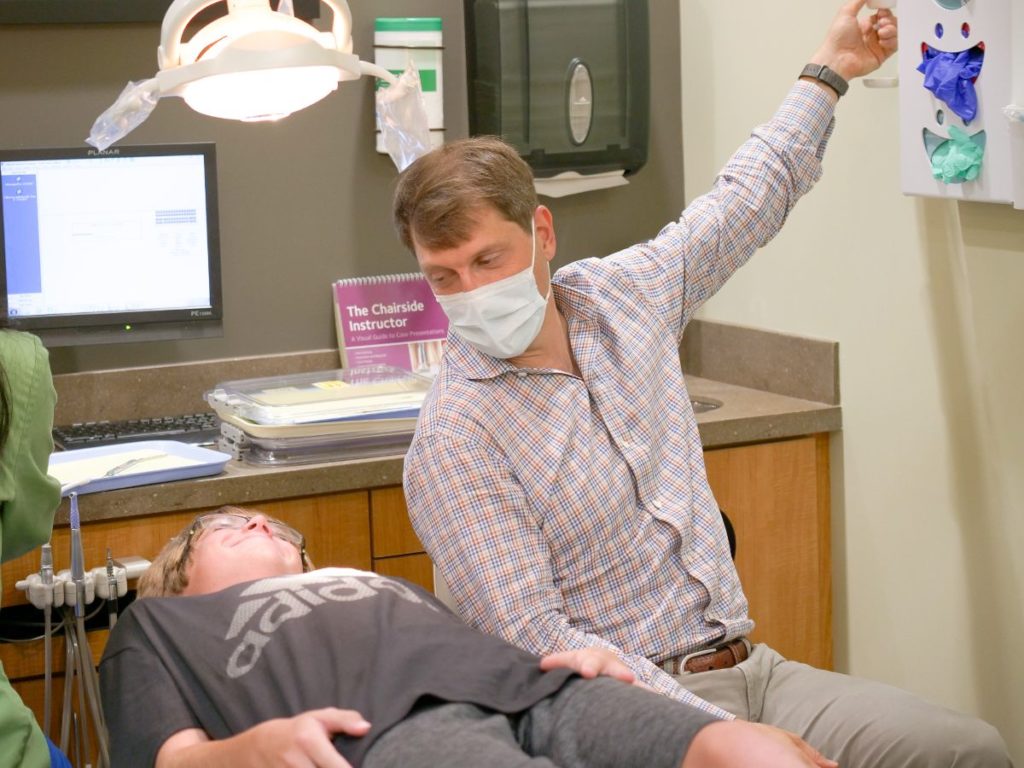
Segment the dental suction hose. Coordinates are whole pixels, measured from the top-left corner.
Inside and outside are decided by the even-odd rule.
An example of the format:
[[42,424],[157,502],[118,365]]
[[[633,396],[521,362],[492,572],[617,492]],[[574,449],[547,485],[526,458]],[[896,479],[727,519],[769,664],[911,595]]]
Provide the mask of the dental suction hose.
[[[96,728],[97,745],[99,749],[100,766],[109,766],[109,760],[105,730],[105,724],[99,698],[99,685],[86,634],[84,619],[86,596],[84,554],[82,543],[78,496],[77,492],[71,492],[69,496],[70,506],[71,571],[76,594],[74,610],[78,665],[86,699]],[[83,717],[83,734],[87,735],[88,730]],[[84,741],[88,754],[88,742],[87,737]]]
[[50,732],[52,705],[52,600],[53,572],[52,545],[48,542],[41,547],[41,556],[40,577],[46,597],[43,610],[44,618],[44,697],[43,732],[49,737]]

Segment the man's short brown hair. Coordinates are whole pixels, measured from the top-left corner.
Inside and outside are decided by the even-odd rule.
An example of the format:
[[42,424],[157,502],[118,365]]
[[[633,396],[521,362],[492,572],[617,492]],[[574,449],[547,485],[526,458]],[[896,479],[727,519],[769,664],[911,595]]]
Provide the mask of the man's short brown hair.
[[528,233],[531,229],[531,220],[538,203],[531,169],[512,147],[498,137],[481,136],[445,144],[418,159],[400,175],[394,198],[393,219],[397,234],[404,245],[415,254],[414,241],[431,249],[446,249],[456,247],[470,238],[477,214],[482,207],[490,206],[506,219],[518,224]]

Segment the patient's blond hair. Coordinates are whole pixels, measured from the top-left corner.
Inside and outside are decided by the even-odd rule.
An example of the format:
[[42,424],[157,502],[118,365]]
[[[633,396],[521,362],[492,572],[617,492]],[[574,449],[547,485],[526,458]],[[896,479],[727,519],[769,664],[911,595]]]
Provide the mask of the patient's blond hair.
[[[192,548],[185,557],[190,531],[200,518],[210,514],[237,514],[251,516],[262,513],[253,510],[232,506],[224,506],[211,513],[205,513],[198,515],[166,544],[139,579],[137,586],[137,598],[173,596],[180,595],[188,585],[187,567],[191,559]],[[307,554],[302,552],[304,571],[313,570],[313,565]],[[288,524],[266,515],[268,521],[284,525]],[[192,542],[194,548],[195,540],[202,532],[198,532]]]

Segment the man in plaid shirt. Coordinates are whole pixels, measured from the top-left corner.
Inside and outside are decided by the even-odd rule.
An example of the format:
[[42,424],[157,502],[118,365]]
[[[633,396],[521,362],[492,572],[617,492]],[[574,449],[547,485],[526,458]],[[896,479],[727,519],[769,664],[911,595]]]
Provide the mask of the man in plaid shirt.
[[651,240],[601,259],[585,259],[549,274],[557,243],[551,211],[537,202],[530,168],[500,139],[480,138],[449,144],[416,161],[401,177],[394,199],[395,222],[402,241],[412,251],[452,324],[444,362],[426,402],[405,465],[405,489],[412,522],[468,622],[538,654],[597,646],[612,650],[646,686],[724,717],[735,716],[785,727],[845,766],[1009,766],[1002,738],[986,723],[935,707],[899,690],[787,661],[765,645],[750,646],[745,638],[753,626],[705,471],[700,439],[678,360],[679,337],[694,312],[761,246],[778,232],[792,207],[819,177],[836,104],[849,79],[874,71],[896,48],[896,21],[888,10],[857,18],[865,0],[844,4],[818,51],[771,121],[755,130],[724,168],[714,186]]

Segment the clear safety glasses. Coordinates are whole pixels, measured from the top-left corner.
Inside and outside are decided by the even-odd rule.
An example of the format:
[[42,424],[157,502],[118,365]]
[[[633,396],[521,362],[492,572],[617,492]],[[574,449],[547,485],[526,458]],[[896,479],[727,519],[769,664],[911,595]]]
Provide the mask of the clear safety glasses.
[[[188,532],[181,561],[186,562],[193,540],[203,531],[208,531],[225,529],[240,530],[244,528],[254,516],[239,513],[220,512],[203,515],[195,519]],[[293,545],[299,550],[305,567],[307,555],[304,536],[297,530],[278,521],[264,517],[267,526],[275,537]]]

